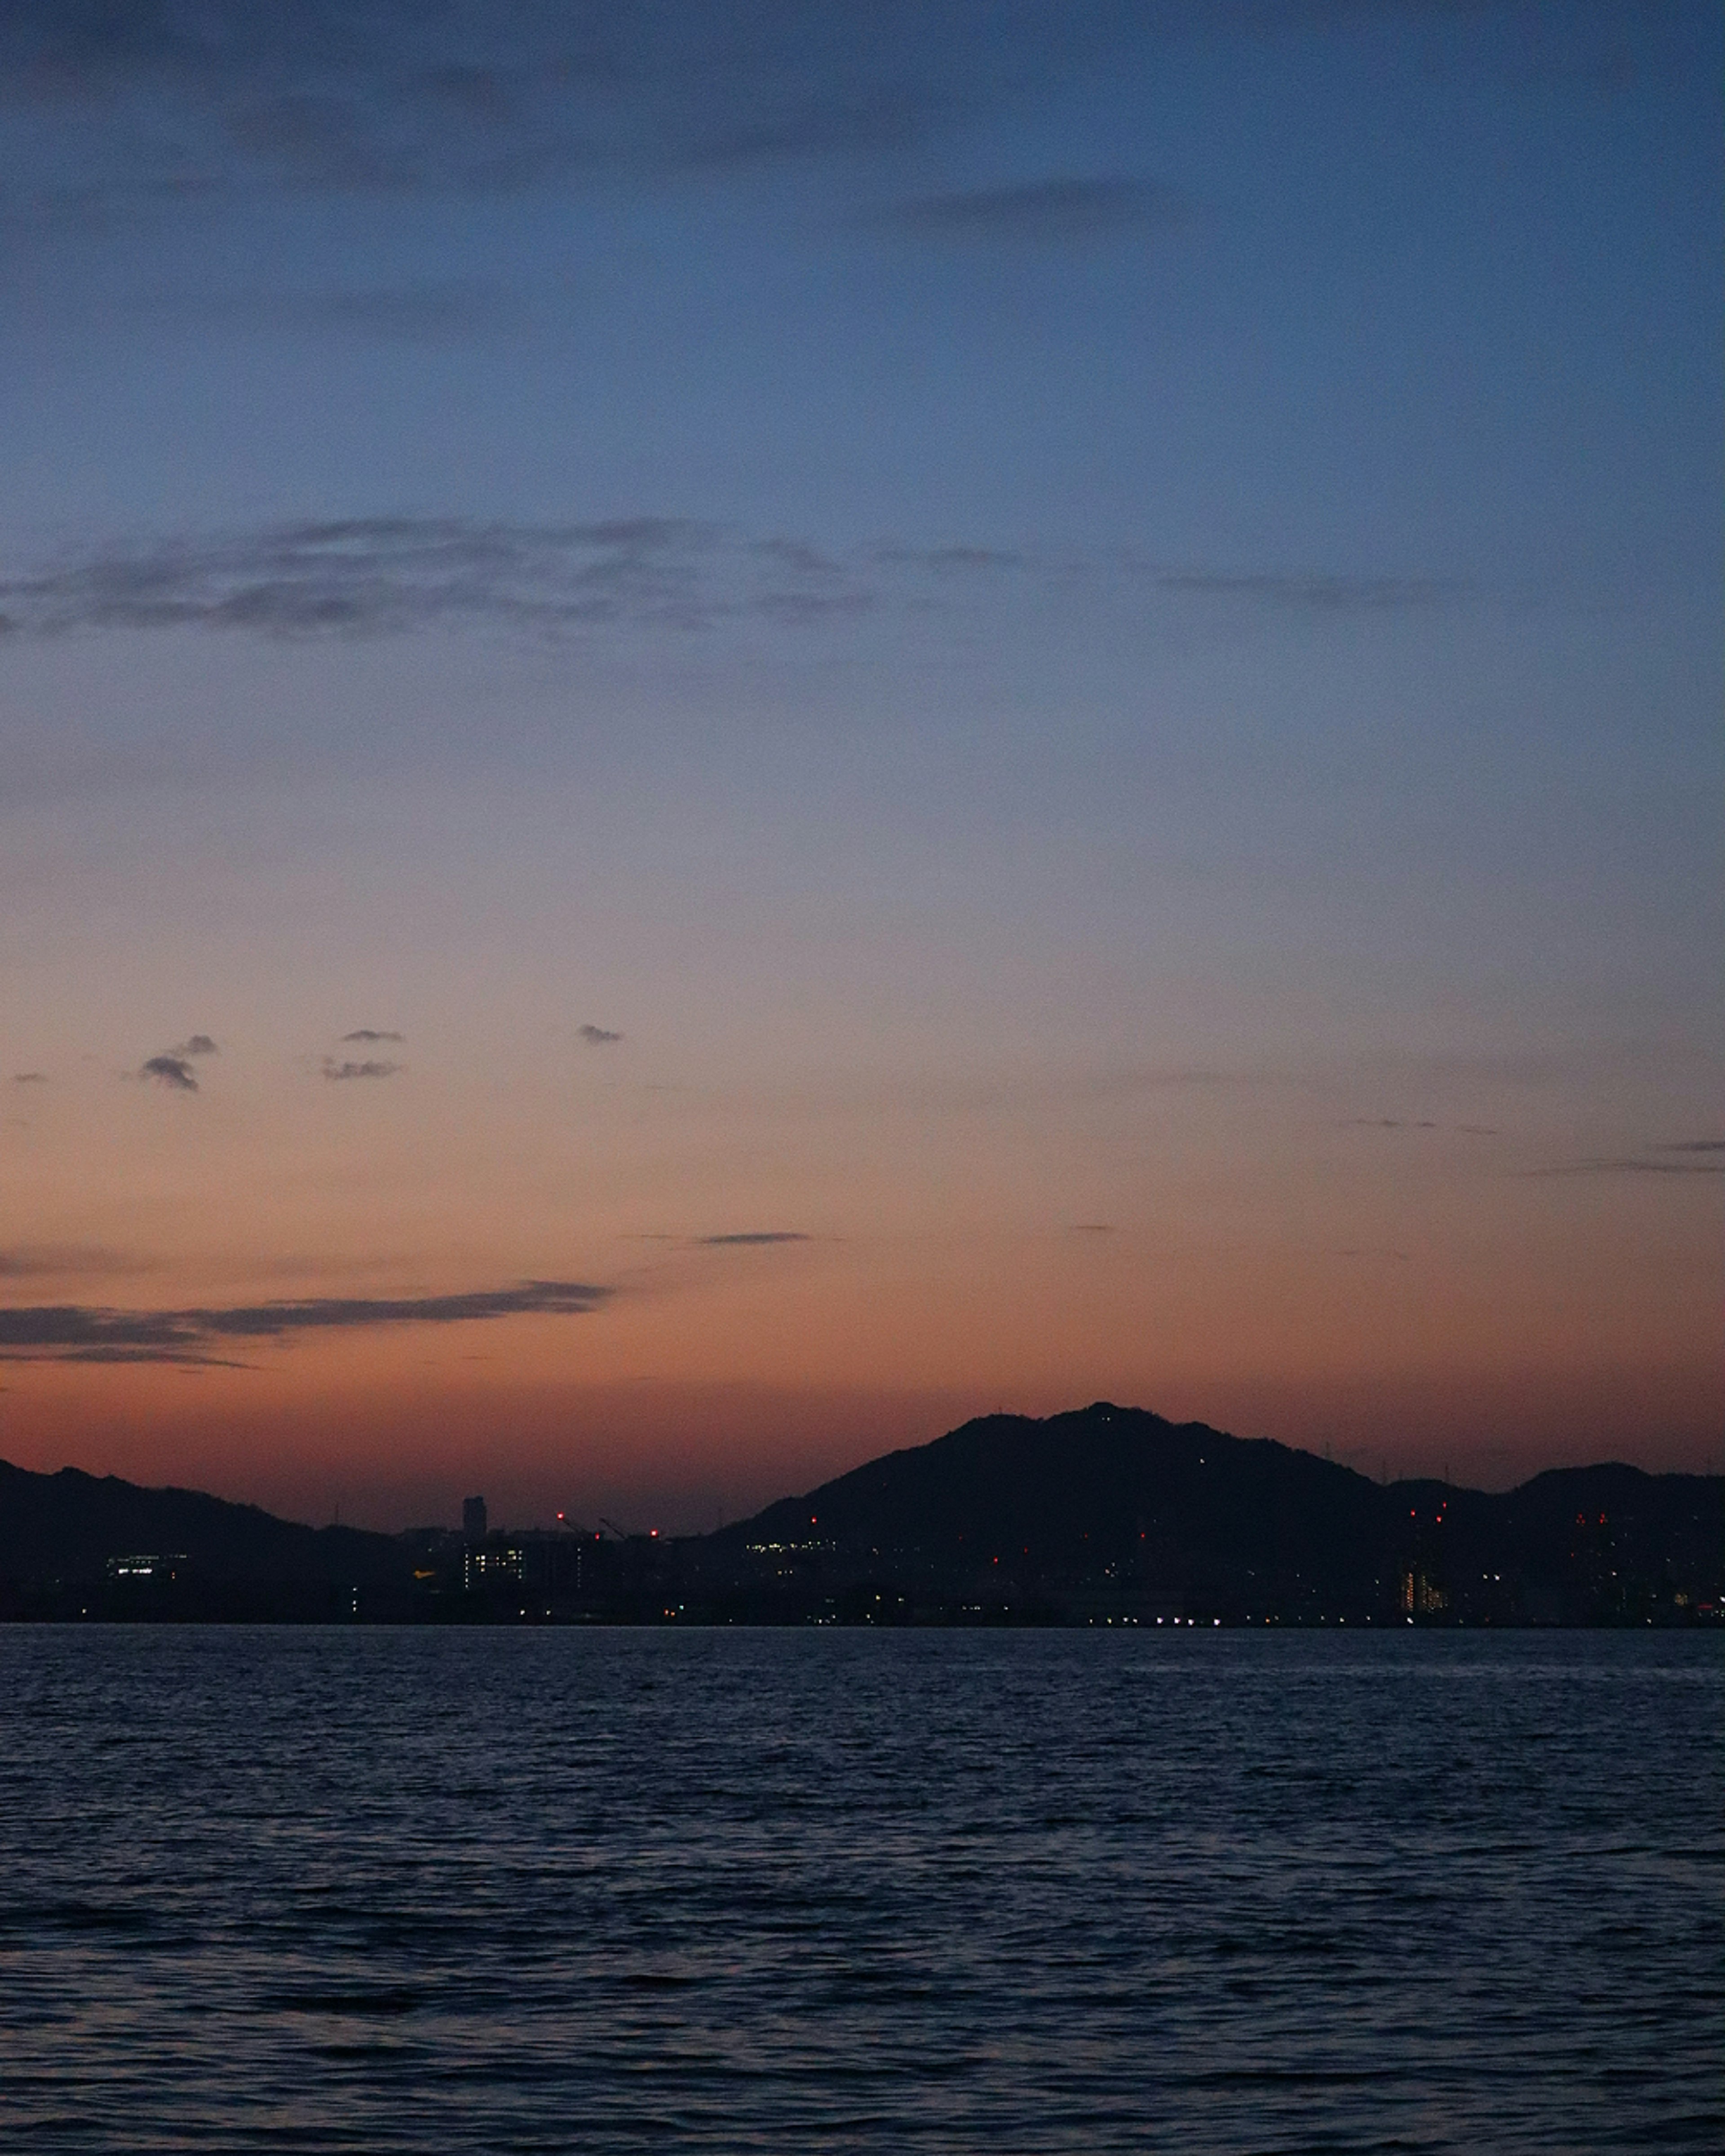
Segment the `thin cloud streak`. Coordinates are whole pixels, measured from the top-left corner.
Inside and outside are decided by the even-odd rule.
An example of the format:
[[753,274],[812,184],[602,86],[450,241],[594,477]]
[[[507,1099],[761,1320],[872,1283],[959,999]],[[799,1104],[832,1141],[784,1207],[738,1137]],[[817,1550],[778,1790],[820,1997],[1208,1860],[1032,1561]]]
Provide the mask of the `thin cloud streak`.
[[836,557],[797,536],[755,537],[698,520],[656,516],[540,525],[393,514],[292,523],[198,537],[161,537],[69,552],[0,579],[0,634],[45,637],[98,630],[213,630],[284,639],[389,634],[479,624],[553,634],[632,629],[684,634],[753,619],[806,629],[855,619],[891,603],[915,611],[954,602],[963,578],[1031,578],[1053,593],[1081,583],[1139,598],[1147,592],[1179,601],[1212,600],[1325,616],[1351,609],[1371,612],[1460,598],[1464,588],[1430,579],[1199,571],[1106,556],[1046,557],[982,546],[885,544]]
[[1460,1134],[1477,1137],[1497,1137],[1502,1134],[1499,1127],[1467,1123],[1444,1124],[1432,1119],[1416,1119],[1385,1116],[1354,1116],[1344,1119],[1338,1127],[1389,1131],[1432,1131],[1446,1130]]
[[322,1297],[269,1301],[245,1306],[139,1312],[79,1304],[0,1309],[0,1360],[205,1363],[214,1345],[237,1338],[285,1342],[307,1332],[421,1324],[442,1325],[530,1315],[586,1315],[600,1309],[613,1291],[599,1285],[531,1280],[509,1289],[407,1298]]
[[61,1277],[76,1275],[109,1276],[149,1270],[146,1262],[131,1259],[100,1245],[19,1245],[8,1250],[0,1250],[0,1279]]
[[1130,12],[1090,0],[1027,17],[967,0],[880,0],[865,10],[782,0],[709,0],[679,9],[636,0],[551,6],[540,0],[459,0],[429,10],[370,0],[340,8],[261,8],[227,0],[191,9],[141,0],[119,10],[71,6],[64,0],[14,0],[0,15],[0,84],[33,123],[3,205],[14,223],[61,229],[235,196],[271,192],[391,196],[511,192],[628,173],[672,176],[857,157],[912,144],[1034,80],[1045,84],[1144,34]]
[[732,1247],[772,1245],[802,1243],[812,1240],[807,1234],[798,1231],[746,1231],[710,1235],[696,1239],[700,1247]]
[[1299,572],[1233,572],[1159,567],[1148,571],[1158,588],[1169,594],[1266,603],[1273,607],[1322,614],[1343,611],[1389,611],[1450,603],[1469,595],[1471,588],[1457,580],[1427,578],[1358,576]]
[[336,1081],[386,1079],[398,1074],[404,1066],[395,1061],[384,1060],[341,1060],[326,1058],[321,1066],[321,1075],[326,1081]]
[[1528,1177],[1546,1178],[1620,1174],[1640,1174],[1671,1177],[1725,1174],[1725,1163],[1706,1160],[1679,1161],[1631,1157],[1598,1158],[1536,1167],[1521,1172]]
[[522,308],[503,287],[477,282],[447,281],[395,287],[311,290],[297,292],[245,290],[224,293],[151,292],[140,294],[131,304],[140,315],[177,321],[199,331],[223,328],[270,338],[297,333],[378,341],[436,345],[489,340],[516,333]]
[[1171,227],[1188,221],[1191,207],[1177,191],[1124,177],[1081,178],[1065,177],[910,198],[895,204],[874,220],[883,227],[911,237],[947,242],[1042,246],[1081,243],[1135,229]]

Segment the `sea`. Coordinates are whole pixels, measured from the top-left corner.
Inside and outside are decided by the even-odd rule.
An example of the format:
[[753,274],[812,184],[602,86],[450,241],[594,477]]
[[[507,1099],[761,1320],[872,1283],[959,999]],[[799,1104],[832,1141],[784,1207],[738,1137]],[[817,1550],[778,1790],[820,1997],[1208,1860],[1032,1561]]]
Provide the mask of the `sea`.
[[0,1627],[0,2146],[15,2151],[622,2152],[1651,2152],[1725,2146],[1722,1947],[1725,1639],[1679,1632],[433,1629]]

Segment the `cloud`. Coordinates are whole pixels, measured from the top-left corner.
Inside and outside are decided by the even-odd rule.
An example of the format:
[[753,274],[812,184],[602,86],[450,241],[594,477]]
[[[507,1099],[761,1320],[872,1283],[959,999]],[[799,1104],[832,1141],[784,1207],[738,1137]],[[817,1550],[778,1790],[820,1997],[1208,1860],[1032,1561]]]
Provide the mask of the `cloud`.
[[351,288],[290,291],[244,290],[223,293],[160,292],[141,293],[132,304],[143,314],[269,336],[306,331],[358,339],[436,344],[514,331],[521,311],[519,303],[503,287],[478,280],[449,280],[390,288]]
[[872,558],[882,565],[908,566],[937,571],[988,570],[1023,567],[1027,558],[1019,551],[960,544],[934,547],[918,547],[900,545],[877,547]]
[[1356,1116],[1346,1119],[1339,1127],[1344,1128],[1430,1131],[1447,1128],[1461,1134],[1476,1136],[1501,1136],[1498,1127],[1467,1124],[1444,1125],[1432,1120]]
[[50,1082],[46,1073],[34,1070],[27,1070],[13,1074],[11,1082],[18,1085],[44,1085]]
[[402,195],[567,186],[620,173],[677,174],[818,158],[848,160],[914,142],[1029,84],[1045,85],[1143,35],[1137,12],[1101,0],[1031,12],[961,0],[878,0],[865,9],[814,0],[615,0],[578,5],[542,0],[446,0],[432,8],[382,0],[333,6],[258,7],[253,0],[133,0],[119,8],[65,0],[10,0],[0,14],[0,95],[26,113],[9,192],[12,218],[61,228],[230,195],[269,192]]
[[1256,603],[1276,608],[1322,613],[1350,611],[1378,612],[1450,602],[1466,594],[1470,588],[1455,580],[1419,577],[1354,576],[1322,572],[1238,572],[1160,567],[1147,571],[1157,588],[1170,594]]
[[408,1298],[314,1298],[269,1301],[249,1306],[140,1312],[79,1305],[0,1308],[0,1359],[89,1362],[153,1362],[199,1364],[213,1362],[213,1348],[235,1340],[287,1341],[305,1332],[418,1324],[441,1325],[537,1314],[585,1315],[599,1309],[612,1291],[602,1286],[565,1281],[528,1281],[508,1289]]
[[189,1061],[180,1055],[163,1054],[147,1058],[140,1067],[138,1076],[157,1081],[170,1089],[195,1093],[199,1090],[198,1082]]
[[1702,1160],[1672,1160],[1635,1157],[1597,1158],[1538,1167],[1522,1172],[1527,1176],[1541,1178],[1625,1173],[1662,1176],[1725,1175],[1725,1161]]
[[[1075,79],[1137,79],[1145,92],[1158,48],[1289,28],[1321,33],[1375,13],[1463,19],[1492,10],[1443,0],[1228,0],[1209,8],[1087,0],[1040,7],[1019,0],[342,0],[342,4],[268,5],[245,0],[9,0],[0,12],[0,98],[14,120],[0,217],[49,240],[146,215],[164,218],[224,200],[288,194],[385,198],[574,189],[632,177],[709,182],[714,173],[820,162],[851,167],[983,120],[1010,100],[1016,125],[1027,94],[1043,96]],[[1558,10],[1544,38],[1468,41],[1494,82],[1571,79],[1591,92],[1626,79],[1615,10],[1578,33],[1570,18],[1589,11]],[[926,206],[976,203],[963,231],[1017,232],[1040,213],[1010,198],[1081,189],[1074,204],[1039,213],[1083,232],[1142,217],[1107,195],[1127,181],[1060,179],[924,199]]]
[[1127,230],[1183,223],[1191,212],[1184,198],[1173,191],[1122,177],[1093,178],[1056,177],[1024,183],[925,196],[899,202],[881,215],[877,222],[910,235],[947,241],[1046,244],[1079,243]]
[[1712,1138],[1671,1142],[1661,1147],[1662,1151],[1689,1154],[1725,1153],[1725,1139]]
[[608,1045],[620,1042],[624,1038],[623,1033],[608,1029],[592,1024],[583,1024],[577,1029],[579,1038],[591,1045]]
[[193,1034],[186,1040],[177,1045],[170,1051],[173,1055],[182,1058],[196,1058],[216,1055],[219,1052],[215,1040],[206,1034]]
[[295,523],[199,539],[160,539],[74,554],[0,581],[0,607],[17,630],[39,635],[100,629],[201,629],[284,637],[389,633],[481,620],[552,631],[645,624],[699,630],[723,618],[865,602],[868,595],[855,580],[836,590],[832,570],[812,567],[791,548],[749,543],[693,520],[649,517],[537,526],[391,516]]
[[887,543],[836,554],[800,537],[752,536],[697,520],[660,516],[538,524],[385,515],[288,523],[198,537],[160,537],[75,550],[0,577],[0,617],[13,634],[39,637],[105,629],[202,629],[289,639],[386,634],[482,624],[556,635],[648,630],[690,634],[762,619],[807,629],[855,619],[893,603],[914,612],[960,601],[1001,576],[1064,594],[1077,582],[1183,601],[1213,598],[1327,615],[1353,608],[1376,611],[1458,596],[1463,588],[1430,579],[1222,572],[1154,564],[1114,554],[1050,557],[982,545]]
[[335,1081],[370,1079],[384,1079],[398,1074],[404,1067],[396,1061],[375,1060],[336,1061],[326,1057],[321,1065],[322,1075],[326,1080]]
[[798,1231],[748,1231],[709,1235],[696,1239],[699,1245],[705,1247],[755,1246],[801,1243],[812,1240],[808,1235]]
[[1112,1224],[1096,1222],[1081,1222],[1070,1224],[1069,1232],[1090,1235],[1104,1235],[1114,1234],[1116,1230]]
[[367,1028],[359,1028],[343,1034],[341,1038],[343,1044],[399,1044],[404,1041],[404,1035],[401,1032]]
[[96,1245],[27,1245],[0,1250],[0,1279],[53,1277],[76,1275],[111,1275],[148,1270],[148,1265]]

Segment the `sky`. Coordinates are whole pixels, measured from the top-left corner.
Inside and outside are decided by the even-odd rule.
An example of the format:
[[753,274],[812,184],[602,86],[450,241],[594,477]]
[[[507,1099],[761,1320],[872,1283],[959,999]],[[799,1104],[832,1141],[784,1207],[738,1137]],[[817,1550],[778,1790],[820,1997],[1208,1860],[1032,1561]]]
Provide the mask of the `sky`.
[[207,1488],[319,1522],[447,1523],[481,1490],[495,1518],[704,1528],[983,1410],[1051,1413],[1101,1397],[1326,1451],[1374,1475],[1436,1471],[1497,1488],[1556,1463],[1715,1467],[1722,1456],[1719,342],[1721,17],[1712,5],[771,0],[11,0],[0,38],[0,1457]]

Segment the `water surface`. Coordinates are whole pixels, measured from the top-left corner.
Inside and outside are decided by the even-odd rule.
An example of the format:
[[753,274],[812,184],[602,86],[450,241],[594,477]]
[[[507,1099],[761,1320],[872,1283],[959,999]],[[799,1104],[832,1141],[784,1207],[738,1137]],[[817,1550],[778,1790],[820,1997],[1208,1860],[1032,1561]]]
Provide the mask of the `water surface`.
[[1721,2145],[1721,1643],[1698,1635],[485,1630],[8,1627],[0,1629],[0,2120],[7,2146],[33,2150],[627,2151],[1174,2152],[1654,2150]]

